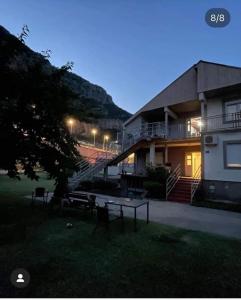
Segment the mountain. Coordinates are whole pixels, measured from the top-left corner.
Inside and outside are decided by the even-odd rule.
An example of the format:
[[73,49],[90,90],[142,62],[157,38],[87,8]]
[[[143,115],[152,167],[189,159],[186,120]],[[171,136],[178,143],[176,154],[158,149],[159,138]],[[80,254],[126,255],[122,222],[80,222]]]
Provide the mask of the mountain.
[[[65,77],[65,82],[72,91],[77,95],[76,98],[72,104],[73,110],[73,114],[80,118],[80,123],[78,128],[85,128],[79,133],[84,136],[89,136],[90,134],[89,130],[95,126],[104,131],[117,131],[121,129],[123,122],[129,118],[131,114],[117,106],[113,101],[111,96],[101,87],[92,83],[78,75],[71,72],[68,72]],[[15,57],[12,67],[20,68],[27,68],[28,65],[36,61],[40,61],[45,65],[46,69],[56,68],[50,64],[49,60],[41,54],[34,51],[24,44],[19,41],[18,46],[22,54]],[[5,46],[12,41],[17,39],[14,35],[10,34],[3,26],[0,26],[0,64],[1,62],[1,47]],[[86,112],[87,114],[87,120],[86,117]]]

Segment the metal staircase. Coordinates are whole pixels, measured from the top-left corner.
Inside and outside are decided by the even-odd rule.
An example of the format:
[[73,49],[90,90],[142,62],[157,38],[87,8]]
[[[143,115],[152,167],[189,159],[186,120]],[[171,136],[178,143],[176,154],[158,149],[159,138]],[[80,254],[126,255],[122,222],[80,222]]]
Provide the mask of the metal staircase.
[[201,164],[198,168],[195,173],[193,177],[187,178],[189,177],[182,177],[181,174],[181,170],[180,165],[178,165],[175,170],[171,173],[167,180],[166,185],[166,200],[175,202],[188,203],[192,203],[194,197],[196,192],[200,185],[201,181]]
[[76,189],[79,185],[81,181],[87,180],[91,179],[107,166],[108,164],[115,156],[113,153],[108,152],[104,152],[100,153],[101,152],[97,151],[90,156],[80,162],[78,166],[80,170],[80,171],[74,173],[72,177],[69,178],[68,183],[68,187],[69,191],[72,191]]

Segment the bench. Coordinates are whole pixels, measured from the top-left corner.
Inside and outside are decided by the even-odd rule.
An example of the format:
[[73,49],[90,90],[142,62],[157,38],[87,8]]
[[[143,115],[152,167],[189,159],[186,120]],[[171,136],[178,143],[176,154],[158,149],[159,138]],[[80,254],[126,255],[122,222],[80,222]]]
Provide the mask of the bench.
[[93,212],[93,211],[96,207],[96,196],[92,194],[81,193],[77,193],[71,192],[72,193],[67,193],[61,202],[61,209],[64,209],[65,207],[69,208],[84,209],[82,208],[87,209],[91,211],[92,214]]

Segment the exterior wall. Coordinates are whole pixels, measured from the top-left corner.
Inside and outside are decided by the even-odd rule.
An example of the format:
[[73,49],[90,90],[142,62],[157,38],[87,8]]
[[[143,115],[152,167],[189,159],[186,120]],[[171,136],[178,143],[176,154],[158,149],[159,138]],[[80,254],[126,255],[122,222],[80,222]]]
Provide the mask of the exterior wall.
[[241,182],[220,181],[216,180],[204,180],[202,184],[203,184],[203,187],[205,198],[209,199],[220,200],[227,200],[241,203]]
[[214,134],[218,136],[218,144],[215,146],[210,146],[204,145],[204,180],[217,180],[224,181],[241,182],[241,169],[225,169],[224,165],[224,161],[223,142],[230,141],[241,140],[241,132],[235,132],[230,131],[226,132],[222,132],[216,133]]
[[127,125],[125,127],[125,132],[126,136],[129,132],[129,134],[133,134],[136,130],[141,128],[142,122],[142,118],[143,117],[139,116]]
[[[157,167],[164,164],[164,151],[160,149],[156,149],[155,156],[155,163]],[[150,162],[150,153],[148,152],[146,152],[146,164],[149,164]]]
[[182,171],[182,175],[184,175],[185,165],[185,153],[188,152],[197,152],[201,151],[200,148],[200,146],[193,146],[189,147],[189,146],[187,147],[169,147],[168,150],[168,160],[170,164],[171,162],[171,168],[172,170],[176,168],[176,166],[180,163]]
[[145,175],[146,171],[146,151],[145,149],[141,149],[137,151],[136,150],[135,157],[135,174],[144,175]]
[[223,107],[222,100],[219,98],[213,98],[209,100],[208,99],[207,106],[207,117],[216,116],[214,115],[219,115],[223,114]]
[[227,86],[237,84],[241,82],[241,68],[237,68],[218,64],[214,64],[205,62],[200,62],[198,65],[198,92],[208,91],[209,90],[216,89]]

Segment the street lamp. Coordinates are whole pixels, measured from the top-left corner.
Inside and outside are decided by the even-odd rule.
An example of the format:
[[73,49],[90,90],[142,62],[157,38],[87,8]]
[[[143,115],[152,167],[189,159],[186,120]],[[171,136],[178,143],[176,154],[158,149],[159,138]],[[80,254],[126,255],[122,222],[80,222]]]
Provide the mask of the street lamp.
[[93,135],[93,140],[94,142],[93,143],[95,147],[95,137],[97,133],[97,130],[96,129],[92,129],[91,132]]
[[103,140],[103,151],[105,148],[105,141],[106,143],[106,151],[107,149],[107,143],[109,139],[109,136],[108,135],[104,135]]
[[73,131],[74,119],[71,118],[67,120],[67,123],[70,127],[70,132],[72,136]]

